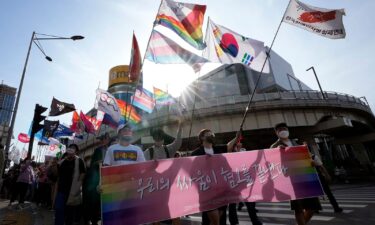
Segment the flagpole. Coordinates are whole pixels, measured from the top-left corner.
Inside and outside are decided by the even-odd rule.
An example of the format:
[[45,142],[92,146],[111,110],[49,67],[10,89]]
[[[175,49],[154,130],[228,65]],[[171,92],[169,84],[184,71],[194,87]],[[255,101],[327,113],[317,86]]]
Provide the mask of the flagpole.
[[[160,3],[157,13],[155,17],[154,24],[150,35],[148,41],[146,48],[146,50],[142,60],[141,69],[141,73],[139,77],[138,78],[136,87],[135,85],[136,90],[138,86],[141,79],[140,76],[142,76],[142,89],[143,87],[143,67],[145,59],[146,54],[148,49],[152,34],[153,31],[155,26],[155,22],[156,20],[161,7],[162,3],[163,0],[161,0]],[[133,107],[131,107],[128,115],[127,120],[127,122],[130,117]],[[131,100],[131,106],[133,105],[134,98],[135,92],[134,93],[133,98]]]
[[[192,113],[190,123],[189,133],[188,138],[187,148],[190,149],[190,140],[192,128],[193,121],[195,112],[196,96],[197,92],[195,91],[193,92],[194,96],[194,99]],[[201,67],[197,76],[196,88],[198,89],[199,79],[201,71]],[[207,33],[209,25],[210,18],[208,15],[207,22],[207,23],[205,35],[207,36]],[[202,54],[203,56],[203,51]],[[205,39],[206,41],[206,38]]]
[[253,90],[248,103],[245,110],[239,130],[242,130],[248,113],[254,96],[258,85],[264,69],[266,63],[270,56],[270,53],[274,43],[279,31],[283,21],[288,8],[290,4],[291,0],[289,0],[289,2],[287,6],[280,22],[276,32],[274,36],[270,46],[266,54],[266,59],[265,59],[263,64],[259,75],[256,81],[256,83]]
[[[125,103],[126,101],[125,110],[125,118],[123,118],[127,120],[127,112],[128,104],[127,102],[128,98],[127,100],[129,93],[130,80],[130,76],[129,74],[128,76],[128,84],[126,90],[126,99]],[[135,36],[134,31],[133,29],[132,43],[130,44],[133,45],[133,37]],[[130,70],[131,69],[129,64],[129,73],[130,74],[131,71]],[[133,57],[133,55],[130,56]],[[133,46],[132,47],[133,49]],[[129,116],[130,118],[130,115]]]

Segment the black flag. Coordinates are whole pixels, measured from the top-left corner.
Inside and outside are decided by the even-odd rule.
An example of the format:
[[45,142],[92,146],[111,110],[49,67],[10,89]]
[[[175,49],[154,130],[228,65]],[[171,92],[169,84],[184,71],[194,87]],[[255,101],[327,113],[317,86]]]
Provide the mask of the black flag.
[[44,120],[44,123],[43,136],[47,138],[52,137],[54,133],[57,129],[59,125],[59,121],[56,121]]
[[54,98],[53,99],[51,105],[51,109],[49,113],[49,116],[55,116],[62,115],[62,114],[70,112],[75,110],[75,108],[74,104],[70,104],[68,103],[62,102]]

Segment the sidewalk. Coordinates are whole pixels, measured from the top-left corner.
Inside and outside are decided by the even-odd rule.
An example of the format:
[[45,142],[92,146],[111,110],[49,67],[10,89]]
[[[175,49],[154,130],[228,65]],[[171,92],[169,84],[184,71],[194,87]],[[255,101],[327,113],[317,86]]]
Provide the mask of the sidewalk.
[[9,200],[0,199],[0,224],[3,225],[54,225],[53,217],[54,219],[54,212],[48,210],[44,208],[38,208],[34,203],[26,202],[24,209],[17,209],[17,203],[8,208]]

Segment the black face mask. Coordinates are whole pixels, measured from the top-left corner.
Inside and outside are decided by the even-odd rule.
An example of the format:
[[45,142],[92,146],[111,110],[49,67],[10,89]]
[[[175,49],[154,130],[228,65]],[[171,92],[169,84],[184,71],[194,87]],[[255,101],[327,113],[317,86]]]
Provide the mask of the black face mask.
[[206,142],[213,144],[214,142],[214,136],[206,136],[205,139]]

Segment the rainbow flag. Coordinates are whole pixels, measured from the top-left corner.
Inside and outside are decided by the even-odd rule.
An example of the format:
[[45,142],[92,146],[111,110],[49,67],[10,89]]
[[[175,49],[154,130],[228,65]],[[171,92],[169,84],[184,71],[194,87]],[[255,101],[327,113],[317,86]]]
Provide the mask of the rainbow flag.
[[154,96],[155,100],[158,105],[170,105],[176,102],[174,98],[166,92],[162,90],[155,87],[153,87],[154,91]]
[[[129,122],[133,124],[136,124],[140,122],[141,121],[141,117],[137,112],[135,108],[131,105],[122,100],[118,99],[116,99],[118,107],[119,107],[122,116],[125,117],[125,120],[128,119],[128,123]],[[130,112],[130,117],[129,115]]]
[[205,47],[203,40],[202,26],[206,9],[206,5],[201,5],[185,3],[175,2],[171,0],[162,0],[160,8],[156,18],[155,24],[161,25],[166,27],[170,29],[180,36],[184,40],[192,46],[200,50],[204,49]]
[[143,88],[137,88],[133,97],[133,105],[149,113],[150,113],[153,111],[155,104],[154,97],[153,99],[153,94],[149,91]]

